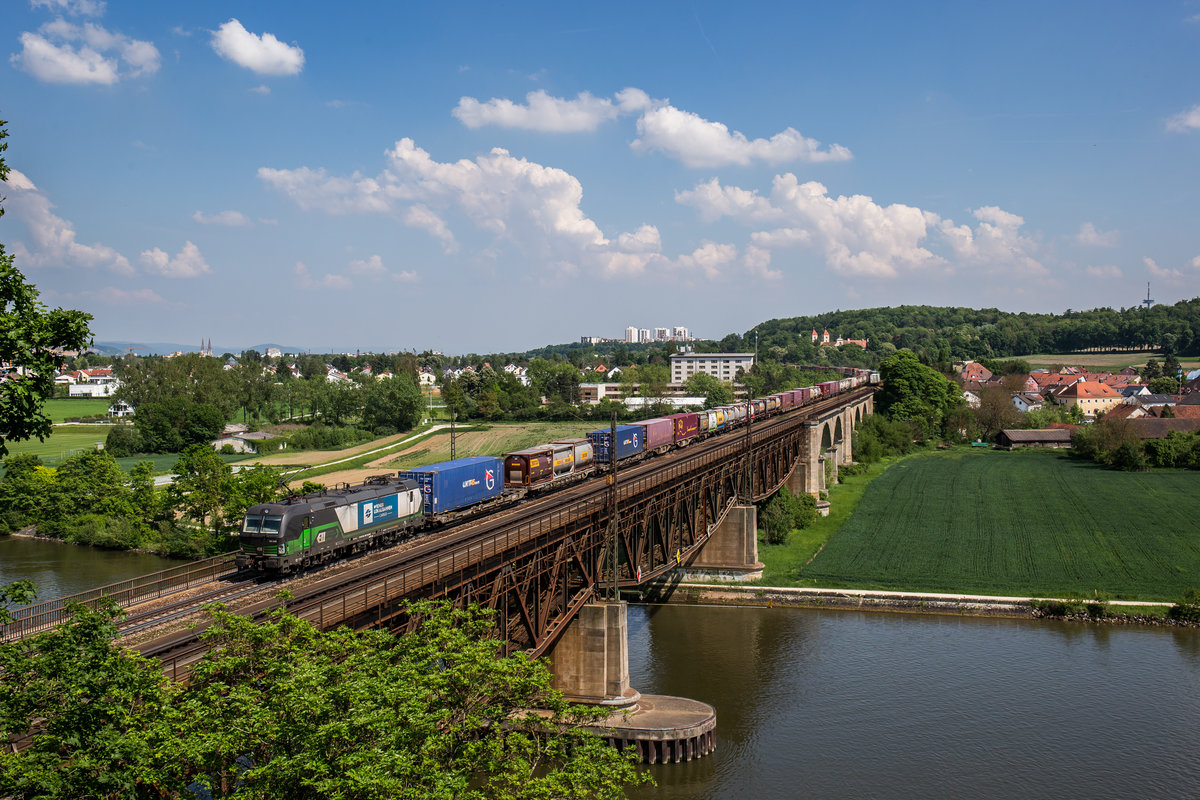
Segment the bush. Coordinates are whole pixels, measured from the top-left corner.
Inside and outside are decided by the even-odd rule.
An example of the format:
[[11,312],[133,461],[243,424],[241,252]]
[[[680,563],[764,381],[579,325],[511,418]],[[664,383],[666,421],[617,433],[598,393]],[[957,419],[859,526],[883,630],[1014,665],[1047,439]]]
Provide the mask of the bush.
[[289,438],[289,445],[294,448],[301,449],[338,449],[354,445],[374,438],[370,432],[354,428],[328,426],[321,422],[317,422],[307,428],[295,432]]
[[231,443],[227,443],[222,445],[219,451],[222,455],[235,455],[237,452],[235,447]]
[[105,549],[125,550],[139,548],[142,543],[141,531],[132,519],[103,516],[98,514],[79,515],[65,523],[66,532],[64,538],[69,541]]
[[109,431],[105,443],[105,450],[115,458],[127,457],[143,451],[143,445],[141,437],[137,429],[130,425],[118,424]]
[[1043,616],[1054,617],[1063,617],[1080,613],[1083,609],[1083,601],[1073,600],[1054,600],[1032,599],[1029,603],[1033,609],[1040,612]]
[[1184,594],[1180,601],[1171,607],[1167,613],[1168,617],[1175,620],[1193,623],[1200,623],[1200,595],[1195,588],[1190,588]]

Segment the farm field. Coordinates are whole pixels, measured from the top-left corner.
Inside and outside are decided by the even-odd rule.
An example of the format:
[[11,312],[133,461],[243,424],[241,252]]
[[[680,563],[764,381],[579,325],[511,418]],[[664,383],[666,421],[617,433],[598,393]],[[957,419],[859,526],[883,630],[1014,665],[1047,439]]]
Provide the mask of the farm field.
[[1194,522],[1194,502],[1200,487],[1200,473],[1183,471],[1124,473],[1076,461],[1055,453],[954,451],[918,455],[895,463],[868,487],[854,513],[810,563],[791,574],[799,585],[1051,597],[1092,597],[1097,591],[1114,599],[1175,601],[1190,587],[1200,587],[1200,531]]
[[[1132,351],[1113,353],[1042,354],[1020,356],[1016,357],[1028,362],[1034,367],[1049,367],[1057,365],[1083,366],[1094,372],[1108,371],[1117,372],[1126,367],[1143,365],[1152,357],[1161,363],[1163,359],[1162,353],[1157,351]],[[1184,369],[1192,369],[1200,367],[1200,360],[1192,358],[1181,358],[1180,362]]]
[[[594,422],[582,423],[535,422],[531,423],[510,423],[490,425],[485,430],[465,430],[456,435],[455,454],[458,458],[487,455],[499,456],[503,453],[562,438],[585,436],[587,432],[598,427]],[[338,482],[355,483],[382,472],[413,468],[450,459],[450,436],[448,430],[440,430],[400,450],[387,453],[364,463],[348,463],[345,469],[320,475],[314,478],[309,475],[300,475],[301,482],[305,477],[330,486]],[[380,446],[389,440],[380,440],[373,445]]]

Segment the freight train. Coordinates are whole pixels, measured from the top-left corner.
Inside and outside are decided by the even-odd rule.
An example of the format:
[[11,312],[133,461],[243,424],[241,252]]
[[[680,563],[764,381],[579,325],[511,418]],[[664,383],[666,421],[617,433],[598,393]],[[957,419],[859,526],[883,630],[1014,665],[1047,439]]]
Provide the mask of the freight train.
[[477,515],[530,494],[557,488],[586,478],[614,458],[619,462],[634,461],[685,446],[693,442],[878,380],[878,374],[856,369],[848,377],[698,412],[685,412],[618,426],[614,440],[611,429],[597,429],[584,438],[559,440],[493,457],[488,456],[465,458],[374,477],[359,485],[345,485],[248,508],[239,538],[238,568],[283,573],[327,563],[350,554],[410,537],[422,529]]

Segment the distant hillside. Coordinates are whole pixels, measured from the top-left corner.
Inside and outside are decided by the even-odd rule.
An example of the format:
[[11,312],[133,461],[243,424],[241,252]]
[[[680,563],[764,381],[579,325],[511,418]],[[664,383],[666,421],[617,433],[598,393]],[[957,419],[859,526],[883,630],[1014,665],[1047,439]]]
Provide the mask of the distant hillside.
[[[199,343],[186,344],[157,342],[101,341],[92,345],[104,355],[125,355],[131,347],[137,355],[163,355],[175,352],[194,353],[200,350]],[[277,347],[284,353],[303,353],[307,351],[303,348],[273,344],[259,344],[248,347],[238,346],[223,346],[215,342],[213,348],[214,354],[220,355],[226,352],[236,354],[246,350],[253,350],[264,354],[268,348]]]

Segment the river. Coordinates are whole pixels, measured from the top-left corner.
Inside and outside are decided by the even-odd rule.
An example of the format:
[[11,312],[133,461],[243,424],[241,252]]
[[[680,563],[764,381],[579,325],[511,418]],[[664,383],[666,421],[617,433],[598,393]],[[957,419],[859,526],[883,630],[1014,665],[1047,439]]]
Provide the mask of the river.
[[641,691],[690,697],[710,703],[717,709],[718,751],[691,764],[650,767],[660,786],[631,794],[637,798],[1048,798],[1182,798],[1200,794],[1200,631],[945,616],[820,610],[676,606],[630,608],[630,661],[632,684]]
[[45,539],[11,536],[0,536],[0,587],[25,578],[33,581],[38,591],[38,600],[51,600],[107,584],[180,565],[185,562],[171,560],[148,554],[103,550]]
[[[650,767],[659,785],[630,793],[632,798],[730,798],[737,800],[772,798],[1179,798],[1200,795],[1200,631],[947,616],[823,610],[680,606],[631,606],[629,615],[631,680],[641,691],[690,697],[713,704],[717,711],[718,751],[690,764]],[[31,577],[46,600],[177,564],[154,556],[100,550],[29,538],[0,537],[0,584]]]

